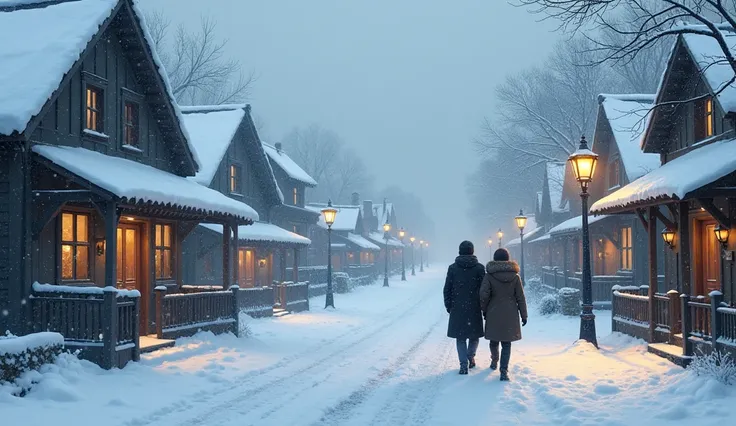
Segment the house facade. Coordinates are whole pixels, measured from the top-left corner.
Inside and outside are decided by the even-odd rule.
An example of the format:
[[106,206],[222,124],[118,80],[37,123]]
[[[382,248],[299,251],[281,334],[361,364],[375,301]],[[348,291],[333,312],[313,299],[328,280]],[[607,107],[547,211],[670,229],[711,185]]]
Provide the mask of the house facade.
[[[246,203],[228,198],[189,179],[197,173],[200,161],[182,124],[182,116],[136,4],[129,0],[84,0],[64,3],[36,3],[19,8],[0,8],[0,35],[8,41],[22,28],[31,28],[45,21],[43,36],[27,37],[3,48],[3,67],[10,70],[0,84],[4,95],[0,105],[0,173],[5,202],[0,219],[0,311],[0,332],[23,333],[48,330],[63,333],[67,346],[79,346],[83,355],[109,367],[137,358],[141,349],[140,338],[166,326],[179,327],[179,319],[191,324],[198,319],[165,317],[161,308],[162,294],[178,291],[184,284],[182,250],[184,238],[202,221],[235,227],[258,221],[258,213]],[[237,282],[228,272],[219,277],[224,286]],[[228,242],[220,242],[225,259],[229,259]],[[211,320],[220,319],[211,311],[206,312]]]

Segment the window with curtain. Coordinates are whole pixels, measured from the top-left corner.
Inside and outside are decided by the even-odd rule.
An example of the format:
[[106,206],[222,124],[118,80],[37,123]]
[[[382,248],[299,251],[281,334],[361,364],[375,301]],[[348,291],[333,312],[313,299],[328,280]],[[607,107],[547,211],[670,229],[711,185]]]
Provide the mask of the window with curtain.
[[61,214],[61,278],[64,280],[88,280],[90,277],[90,259],[89,214],[66,212]]

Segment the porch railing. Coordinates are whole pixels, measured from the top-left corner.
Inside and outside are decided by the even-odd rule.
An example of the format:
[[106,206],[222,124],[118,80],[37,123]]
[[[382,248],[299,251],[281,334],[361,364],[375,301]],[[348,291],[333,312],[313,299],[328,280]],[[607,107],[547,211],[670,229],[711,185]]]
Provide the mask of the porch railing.
[[670,307],[670,302],[669,298],[666,294],[656,293],[654,296],[654,323],[657,328],[669,331],[670,325],[670,315],[669,311]]
[[274,293],[272,287],[256,287],[254,288],[248,288],[240,289],[238,301],[239,310],[244,313],[253,317],[267,317],[273,315]]
[[303,282],[295,283],[291,282],[285,282],[283,285],[284,291],[285,309],[292,312],[300,312],[309,310],[309,282]]
[[718,335],[716,341],[721,344],[736,345],[736,309],[725,307],[719,307],[716,309],[717,313]]
[[237,297],[234,293],[239,287],[232,287],[231,290],[203,292],[186,294],[166,294],[167,290],[166,286],[159,286],[155,288],[156,302],[156,333],[158,338],[173,338],[191,334],[201,329],[216,331],[231,331],[237,334]]
[[[632,285],[633,281],[633,275],[623,272],[621,274],[613,275],[596,275],[592,277],[592,297],[594,302],[605,305],[611,301],[612,290],[616,287],[628,287]],[[562,270],[556,267],[542,266],[542,286],[549,291],[555,291],[565,287],[574,288],[582,291],[582,274],[578,272],[568,272],[567,274]]]
[[705,296],[700,296],[693,300],[691,299],[688,303],[689,317],[690,321],[689,334],[690,337],[695,337],[710,341],[711,337],[711,303],[705,303]]
[[104,368],[122,367],[130,360],[136,361],[140,359],[139,331],[140,323],[140,294],[136,291],[118,290],[113,287],[84,287],[62,286],[35,283],[30,300],[35,331],[51,331],[61,333],[65,339],[65,346],[79,348],[82,357],[98,364]]

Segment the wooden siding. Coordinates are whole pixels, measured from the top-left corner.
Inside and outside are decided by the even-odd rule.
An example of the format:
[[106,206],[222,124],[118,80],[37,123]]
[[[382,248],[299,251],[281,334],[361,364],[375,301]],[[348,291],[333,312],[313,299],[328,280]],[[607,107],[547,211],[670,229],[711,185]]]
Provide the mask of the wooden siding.
[[[96,45],[91,46],[80,68],[72,77],[67,85],[61,89],[59,96],[42,117],[39,125],[31,135],[31,141],[59,145],[81,147],[108,155],[126,158],[177,174],[183,174],[182,168],[176,160],[177,149],[164,141],[149,104],[142,95],[141,79],[126,58],[125,47],[117,35],[117,22],[113,22]],[[86,84],[91,84],[103,89],[104,133],[109,137],[105,139],[89,136],[83,133],[84,123],[84,93]],[[139,102],[139,141],[141,152],[135,152],[122,147],[122,119],[124,98]]]
[[24,192],[24,155],[19,146],[3,146],[0,150],[0,334],[4,334],[8,330],[15,332],[23,332],[24,326],[21,321],[26,306],[21,302],[27,295],[21,284],[25,280],[24,249],[24,225],[22,212],[25,207],[22,200],[26,198]]

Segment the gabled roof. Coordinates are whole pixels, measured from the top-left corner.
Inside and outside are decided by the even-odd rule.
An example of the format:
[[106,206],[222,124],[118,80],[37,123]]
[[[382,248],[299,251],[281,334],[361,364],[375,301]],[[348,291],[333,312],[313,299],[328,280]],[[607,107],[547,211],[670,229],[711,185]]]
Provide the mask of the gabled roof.
[[224,156],[244,118],[246,105],[224,105],[222,106],[209,106],[201,107],[195,106],[181,107],[184,117],[184,123],[190,136],[193,145],[200,159],[200,169],[193,179],[202,185],[209,186],[221,163]]
[[[332,226],[332,229],[336,231],[347,231],[352,232],[357,228],[360,215],[360,208],[357,206],[333,206],[338,212],[335,218],[335,221]],[[320,212],[327,206],[323,204],[311,204],[306,206],[306,209],[311,210],[320,214],[318,225],[324,229],[327,229],[327,225],[324,221],[324,217]]]
[[[617,147],[629,182],[634,180],[652,170],[660,166],[660,155],[651,153],[644,153],[641,148],[641,140],[652,104],[655,96],[643,94],[601,94],[598,98],[600,111],[599,120],[606,119],[610,127],[614,141]],[[596,128],[603,123],[597,122]],[[594,141],[594,145],[599,141]]]
[[[572,233],[580,231],[582,228],[582,214],[569,219],[561,223],[549,230],[549,235],[556,235]],[[607,217],[608,216],[602,215],[601,216],[589,217],[588,222],[590,224],[597,222]]]
[[282,149],[278,149],[274,146],[264,143],[263,144],[264,149],[272,165],[274,164],[284,171],[289,177],[297,181],[301,182],[310,187],[314,187],[317,186],[317,182],[292,159]]
[[68,81],[81,64],[90,47],[110,25],[114,18],[124,11],[132,17],[132,31],[127,32],[131,41],[141,43],[140,57],[130,62],[146,65],[151,64],[153,77],[151,86],[146,89],[149,100],[155,98],[160,107],[152,109],[158,121],[170,128],[177,140],[183,142],[182,152],[193,174],[197,171],[199,162],[196,154],[191,145],[186,131],[183,127],[181,113],[174,100],[173,91],[162,63],[154,49],[151,35],[136,0],[83,0],[55,2],[41,2],[30,0],[14,0],[12,7],[0,7],[0,41],[0,56],[2,63],[0,70],[0,126],[0,135],[27,137],[36,125],[42,111],[49,106],[58,95],[63,84]]
[[383,226],[388,220],[390,224],[390,220],[394,212],[394,206],[391,202],[385,201],[382,203],[373,205],[373,215],[378,219],[376,231],[383,232]]
[[546,183],[549,193],[550,203],[551,209],[553,213],[564,213],[569,211],[569,205],[566,199],[563,203],[563,189],[565,180],[566,162],[546,162]]

